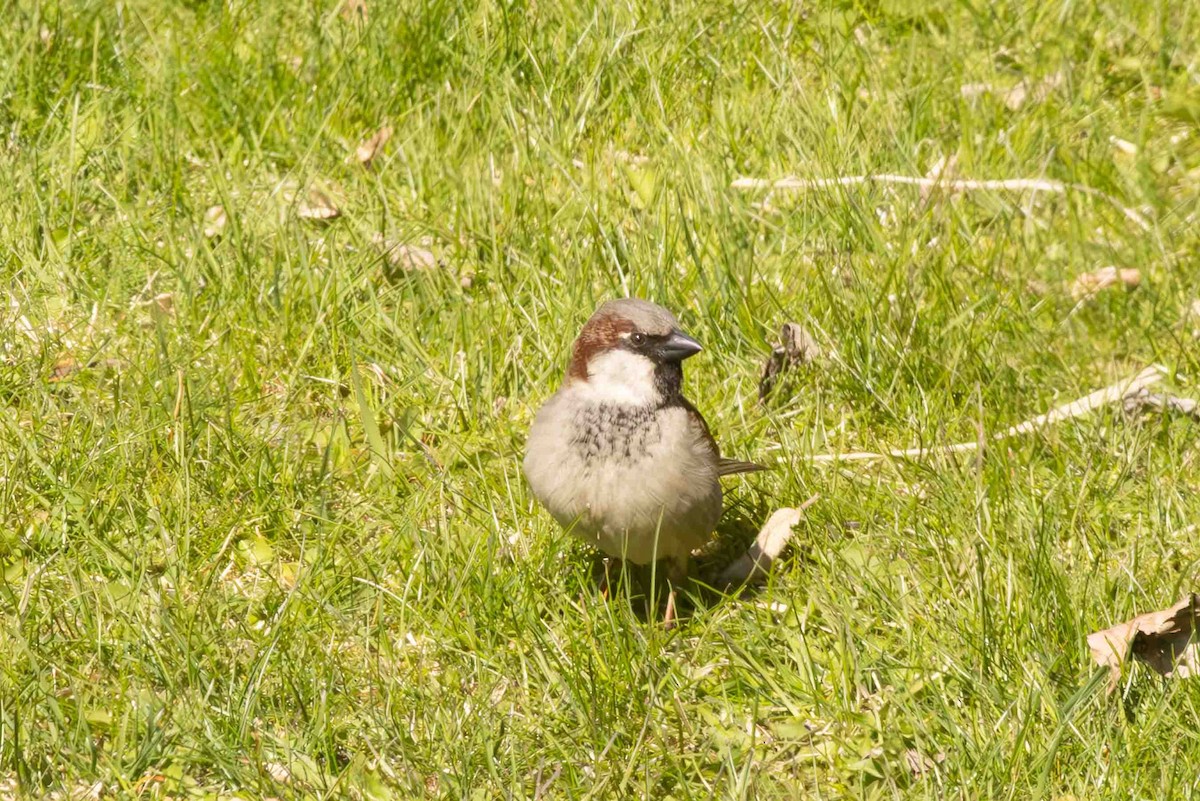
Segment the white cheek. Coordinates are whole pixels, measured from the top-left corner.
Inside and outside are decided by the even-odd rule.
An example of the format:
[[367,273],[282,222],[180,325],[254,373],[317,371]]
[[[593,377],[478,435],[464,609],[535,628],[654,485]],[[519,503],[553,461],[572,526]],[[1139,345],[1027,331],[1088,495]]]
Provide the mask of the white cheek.
[[587,390],[590,397],[597,402],[621,405],[644,405],[658,402],[659,398],[654,379],[654,364],[647,357],[621,350],[614,350],[595,356],[589,360]]

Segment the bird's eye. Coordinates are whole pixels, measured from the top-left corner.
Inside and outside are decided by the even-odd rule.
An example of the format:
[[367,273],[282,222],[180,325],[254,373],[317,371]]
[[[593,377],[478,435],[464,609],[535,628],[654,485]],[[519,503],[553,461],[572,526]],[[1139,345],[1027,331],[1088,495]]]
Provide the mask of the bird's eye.
[[646,340],[646,335],[640,332],[633,332],[630,336],[630,341],[635,347],[639,347],[645,344]]

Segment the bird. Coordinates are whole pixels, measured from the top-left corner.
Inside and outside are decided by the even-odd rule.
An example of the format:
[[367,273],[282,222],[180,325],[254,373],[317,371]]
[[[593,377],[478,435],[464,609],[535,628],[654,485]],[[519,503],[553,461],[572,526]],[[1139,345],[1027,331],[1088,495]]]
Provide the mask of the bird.
[[675,618],[675,589],[686,581],[691,552],[708,541],[722,513],[721,477],[765,469],[756,463],[723,458],[705,419],[683,393],[683,361],[702,351],[701,343],[684,333],[672,312],[650,301],[632,297],[605,301],[584,324],[574,344],[561,388],[538,410],[527,437],[523,471],[535,497],[566,530],[613,558],[643,565],[663,560],[669,587],[664,623],[670,628]]

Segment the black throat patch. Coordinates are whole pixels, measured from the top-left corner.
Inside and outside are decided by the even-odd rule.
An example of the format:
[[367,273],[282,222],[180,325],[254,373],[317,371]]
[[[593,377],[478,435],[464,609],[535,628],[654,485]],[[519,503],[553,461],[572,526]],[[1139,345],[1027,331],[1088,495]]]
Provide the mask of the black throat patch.
[[661,362],[656,365],[654,374],[655,388],[660,397],[659,408],[663,408],[684,405],[682,390],[683,375],[681,362],[674,362]]

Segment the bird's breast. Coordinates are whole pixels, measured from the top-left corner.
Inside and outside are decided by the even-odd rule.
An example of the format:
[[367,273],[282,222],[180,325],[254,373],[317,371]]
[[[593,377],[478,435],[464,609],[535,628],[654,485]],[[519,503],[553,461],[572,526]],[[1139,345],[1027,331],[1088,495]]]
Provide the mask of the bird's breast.
[[569,446],[582,460],[599,464],[610,462],[627,465],[644,460],[663,440],[663,430],[659,410],[653,408],[591,404],[580,407],[572,422]]
[[694,424],[684,407],[641,407],[573,402],[569,396],[556,398],[542,410],[530,433],[524,468],[536,495],[562,524],[608,553],[643,563],[654,555],[686,554],[706,539],[720,514],[721,492],[717,477],[717,455],[710,441]]

